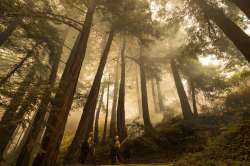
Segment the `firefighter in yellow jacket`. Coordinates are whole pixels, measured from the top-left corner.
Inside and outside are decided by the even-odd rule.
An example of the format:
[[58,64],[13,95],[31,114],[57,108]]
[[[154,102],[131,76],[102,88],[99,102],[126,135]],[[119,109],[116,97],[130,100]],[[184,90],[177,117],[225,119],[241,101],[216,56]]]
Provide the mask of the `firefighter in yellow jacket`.
[[90,132],[88,136],[87,143],[86,141],[82,147],[82,152],[81,163],[83,163],[84,164],[87,158],[88,157],[89,157],[91,161],[95,164],[96,164],[95,151],[95,145],[93,132]]
[[93,153],[94,155],[95,151],[95,144],[94,139],[93,132],[91,132],[90,131],[89,136],[87,141],[89,149],[91,149],[91,150]]
[[121,145],[120,140],[118,135],[116,135],[114,141],[114,142],[111,148],[111,159],[112,165],[117,164],[119,164],[121,161],[120,153],[120,149]]
[[91,158],[91,159],[94,163],[95,164],[96,164],[95,153],[95,147],[94,136],[93,132],[90,132],[89,135],[87,142],[88,144],[89,154]]

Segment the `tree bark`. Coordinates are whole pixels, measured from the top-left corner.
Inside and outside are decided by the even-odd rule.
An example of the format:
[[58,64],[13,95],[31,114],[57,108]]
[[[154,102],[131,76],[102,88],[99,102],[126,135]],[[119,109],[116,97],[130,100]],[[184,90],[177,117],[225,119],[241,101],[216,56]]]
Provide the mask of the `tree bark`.
[[99,100],[99,104],[96,112],[95,120],[95,124],[94,137],[95,143],[98,144],[99,142],[99,119],[100,113],[102,106],[103,102],[103,99],[105,87],[104,85],[102,86],[101,95]]
[[190,87],[191,85],[191,93],[192,97],[193,111],[194,116],[198,116],[198,113],[196,101],[196,95],[194,81],[191,80]]
[[2,160],[3,154],[6,147],[11,139],[12,136],[15,130],[18,125],[16,122],[16,120],[20,119],[22,116],[22,112],[20,112],[21,110],[18,111],[19,106],[25,101],[25,95],[35,75],[35,65],[33,65],[29,72],[26,76],[24,80],[22,82],[14,96],[11,100],[9,105],[6,110],[6,111],[3,116],[0,123],[0,133],[1,137],[0,146],[0,155],[1,159],[0,160]]
[[33,111],[35,111],[31,109],[34,104],[35,106],[38,100],[39,95],[39,91],[37,89],[39,86],[39,82],[37,79],[32,86],[31,84],[28,89],[28,91],[23,102],[22,102],[18,111],[16,114],[16,115],[11,121],[15,122],[10,127],[8,131],[9,131],[10,135],[12,135],[13,136],[19,125],[24,122],[26,115]]
[[158,99],[159,103],[160,111],[165,111],[165,108],[163,102],[162,95],[161,91],[160,82],[157,78],[156,81],[156,85],[157,89]]
[[121,52],[121,71],[120,80],[119,95],[118,99],[117,114],[117,131],[121,141],[123,141],[127,136],[127,132],[125,122],[125,56],[126,42],[124,38],[122,49]]
[[80,121],[74,138],[66,154],[65,159],[65,164],[69,164],[73,162],[77,161],[81,147],[82,143],[85,142],[90,131],[93,130],[93,125],[95,110],[97,103],[98,96],[100,87],[101,81],[108,56],[111,45],[113,40],[114,34],[113,30],[112,30],[109,35],[104,51],[103,51],[101,59],[97,72],[86,103],[84,107],[82,116]]
[[[76,70],[72,67],[74,62],[76,63],[76,59],[77,55],[80,56],[80,54],[77,49],[79,46],[80,42],[81,34],[79,34],[75,42],[68,59],[62,76],[55,97],[51,101],[51,107],[44,133],[42,137],[41,144],[41,149],[39,153],[35,157],[33,163],[34,166],[39,166],[47,163],[42,163],[46,157],[45,154],[45,149],[49,148],[48,145],[53,134],[57,134],[56,136],[57,144],[58,148],[53,146],[54,150],[54,151],[58,151],[59,145],[63,136],[65,125],[64,123],[66,123],[69,111],[71,107],[73,100],[73,98],[77,83],[77,78],[74,77],[70,79],[73,79],[74,83],[70,84],[69,83],[71,82],[66,80],[68,79],[69,81],[70,71],[75,74]],[[59,115],[60,113],[60,123],[63,123],[61,127],[60,129],[59,123],[57,128],[61,130],[55,130],[54,126],[53,125],[57,124],[58,120],[57,119],[57,114]],[[64,95],[63,90],[66,92]],[[57,152],[55,152],[55,155],[57,155]],[[65,95],[67,93],[66,97]],[[59,109],[62,108],[62,110]],[[79,77],[79,72],[78,75]]]
[[107,140],[106,138],[107,136],[107,124],[108,120],[109,108],[109,88],[110,84],[108,81],[107,90],[107,95],[106,108],[105,119],[104,128],[102,140],[102,144],[105,144]]
[[[21,133],[18,139],[17,144],[16,144],[14,152],[12,152],[14,155],[13,159],[14,159],[16,163],[16,160],[22,149],[27,139],[28,133],[29,132],[31,128],[31,124],[25,124],[25,128],[24,129],[22,125],[23,130],[22,135]],[[32,122],[35,120],[32,118],[30,119],[28,119]],[[16,130],[17,131],[19,130],[19,126]]]
[[231,20],[219,9],[217,9],[209,5],[203,0],[194,0],[195,3],[202,9],[205,14],[206,17],[214,22],[215,22],[216,25],[220,27],[225,34],[234,44],[241,52],[249,63],[250,61],[250,36],[249,36]]
[[142,49],[143,49],[141,45],[140,48],[141,46],[140,51],[140,70],[141,86],[141,90],[142,106],[143,115],[144,125],[144,129],[145,133],[147,133],[151,132],[153,128],[152,125],[150,118],[148,104],[147,87],[146,77],[145,73],[145,69],[144,62],[142,54]]
[[0,80],[0,87],[4,85],[2,84],[5,84],[10,77],[20,68],[21,68],[26,61],[33,55],[34,51],[40,43],[38,43],[34,45],[32,49],[28,51],[25,57],[17,64],[15,66],[7,75]]
[[190,105],[188,101],[188,99],[184,88],[182,82],[176,65],[174,60],[171,60],[171,66],[175,83],[177,90],[181,105],[183,115],[184,119],[191,119],[193,116]]
[[45,127],[45,117],[48,112],[48,107],[51,100],[52,91],[57,77],[58,68],[61,55],[62,51],[62,47],[56,54],[51,53],[53,54],[50,55],[54,58],[52,68],[49,79],[48,84],[43,95],[41,99],[41,102],[38,107],[38,110],[35,116],[34,121],[29,132],[26,140],[17,159],[16,166],[26,166],[30,165],[31,162],[32,164],[32,156],[34,156],[33,151],[35,144],[39,142],[40,136],[43,131]]
[[9,38],[16,29],[21,23],[22,22],[21,19],[17,19],[11,22],[10,23],[4,31],[0,33],[0,46],[2,46]]
[[151,81],[152,94],[153,100],[155,111],[156,112],[160,112],[159,103],[157,99],[157,96],[155,88],[155,83],[153,78]]
[[59,147],[62,140],[64,131],[68,116],[73,100],[74,92],[75,92],[83,60],[85,56],[88,40],[90,33],[94,13],[96,6],[96,0],[92,0],[87,12],[82,30],[78,37],[72,50],[64,70],[59,86],[58,90],[55,96],[55,98],[52,102],[52,110],[49,117],[48,122],[48,126],[46,129],[42,143],[42,148],[46,153],[41,153],[37,156],[35,160],[34,165],[39,166],[52,166],[56,165],[56,161],[59,151]]
[[117,63],[115,67],[115,74],[114,72],[115,76],[114,89],[113,95],[112,110],[111,114],[110,129],[110,138],[113,139],[114,139],[115,136],[117,131],[116,127],[116,123],[117,111],[116,113],[117,105],[118,92],[119,86],[119,60],[117,60]]
[[229,0],[238,6],[241,10],[242,11],[243,11],[248,18],[249,20],[250,18],[250,1],[248,0]]
[[137,92],[138,102],[139,116],[142,116],[143,113],[142,108],[142,101],[141,97],[140,82],[140,77],[139,79],[140,75],[140,68],[141,67],[137,66],[136,75],[136,88]]

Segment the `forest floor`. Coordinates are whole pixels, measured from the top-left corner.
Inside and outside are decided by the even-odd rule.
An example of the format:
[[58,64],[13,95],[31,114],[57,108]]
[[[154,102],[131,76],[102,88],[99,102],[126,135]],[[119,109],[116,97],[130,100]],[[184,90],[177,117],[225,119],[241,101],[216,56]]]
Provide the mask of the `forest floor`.
[[[246,166],[250,166],[250,109],[238,111],[231,111],[216,113],[201,114],[199,117],[189,121],[178,119],[173,119],[168,122],[159,124],[156,128],[156,131],[150,134],[142,136],[132,140],[130,140],[123,146],[123,155],[127,160],[127,164],[139,163],[134,165],[153,163],[157,163],[161,165],[170,165],[166,163],[171,163],[175,165],[181,165],[186,166],[195,165],[216,165],[235,166],[239,165]],[[109,152],[107,146],[97,148],[97,157],[99,155],[98,162],[106,164]]]
[[[164,164],[155,163],[151,163],[149,164],[119,164],[119,165],[120,166],[150,166],[154,165],[159,166],[172,166],[172,164],[166,164],[168,163]],[[69,166],[87,166],[87,163],[86,165],[80,164],[74,164]],[[114,166],[118,166],[118,165],[113,165]]]
[[[250,109],[239,111],[231,111],[216,113],[211,113],[203,114],[192,120],[188,121],[177,118],[173,119],[170,121],[157,125],[155,131],[150,134],[144,135],[129,141],[122,147],[122,153],[124,158],[126,158],[126,166],[137,166],[158,165],[171,166],[173,165],[184,166],[250,166]],[[97,163],[100,164],[109,165],[110,146],[108,144],[104,145],[100,145],[96,147],[96,153]]]

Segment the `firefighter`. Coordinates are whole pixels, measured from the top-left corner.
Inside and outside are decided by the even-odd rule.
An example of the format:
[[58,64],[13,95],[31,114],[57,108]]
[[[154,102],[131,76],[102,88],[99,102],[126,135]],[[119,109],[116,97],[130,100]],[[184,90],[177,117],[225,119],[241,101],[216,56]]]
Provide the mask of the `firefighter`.
[[119,137],[117,134],[114,139],[113,146],[112,144],[111,151],[111,159],[112,165],[117,164],[119,164],[121,162],[120,151],[121,144],[119,138]]
[[88,136],[88,137],[87,141],[83,143],[82,149],[82,153],[81,162],[82,163],[84,164],[88,156],[89,156],[91,161],[93,161],[94,164],[96,164],[95,151],[95,144],[94,139],[93,132],[90,132]]
[[95,164],[96,164],[95,153],[95,147],[94,136],[93,132],[90,132],[89,135],[87,142],[88,144],[89,154],[91,158],[91,159],[94,163]]

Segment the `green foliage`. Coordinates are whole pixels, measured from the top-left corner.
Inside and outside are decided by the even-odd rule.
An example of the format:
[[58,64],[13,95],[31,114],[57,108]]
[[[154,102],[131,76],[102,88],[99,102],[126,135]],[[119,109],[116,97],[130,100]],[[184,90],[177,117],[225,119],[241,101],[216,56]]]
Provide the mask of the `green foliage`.
[[229,93],[225,100],[225,105],[227,108],[241,110],[248,110],[250,106],[249,100],[250,96],[250,86],[248,85],[244,85],[244,84],[240,86],[238,87],[240,88],[235,89],[233,92]]
[[152,14],[150,10],[149,4],[150,3],[146,1],[142,1],[136,0],[138,1],[130,0],[121,0],[117,1],[107,0],[105,1],[101,1],[104,8],[102,8],[102,12],[104,16],[104,20],[110,22],[113,29],[117,32],[121,32],[125,34],[129,34],[133,36],[135,36],[141,39],[144,38],[145,35],[149,35],[158,36],[157,28],[156,27],[157,23],[152,21]]
[[[139,122],[135,122],[127,126],[137,137],[127,143],[125,149],[131,152],[131,162],[165,162],[179,160],[176,165],[225,165],[230,164],[239,165],[250,160],[248,155],[250,151],[249,144],[250,137],[248,112],[250,107],[249,102],[250,95],[249,80],[250,72],[244,60],[239,52],[225,36],[219,28],[209,21],[200,9],[190,0],[185,0],[182,8],[176,8],[171,13],[164,13],[165,5],[170,1],[152,0],[160,5],[159,18],[153,18],[153,12],[150,5],[152,1],[138,0],[98,0],[94,21],[101,21],[101,29],[106,28],[107,21],[114,33],[128,37],[132,40],[138,39],[141,47],[146,50],[143,58],[147,78],[160,81],[162,77],[162,63],[156,57],[147,57],[147,51],[155,49],[154,41],[165,42],[171,46],[178,48],[169,51],[178,62],[178,66],[186,80],[194,82],[196,91],[202,91],[209,97],[214,98],[220,95],[226,97],[224,103],[226,110],[220,109],[221,112],[213,112],[209,114],[204,114],[191,121],[182,120],[178,117],[158,125],[154,134],[142,135],[143,126]],[[5,30],[12,21],[20,20],[20,23],[3,49],[14,48],[23,53],[36,43],[41,43],[34,57],[49,55],[49,65],[37,60],[33,69],[37,71],[36,79],[39,83],[38,90],[30,93],[31,97],[40,97],[48,84],[48,74],[52,64],[62,52],[63,44],[63,36],[58,25],[66,20],[66,18],[55,15],[56,7],[51,5],[52,1],[46,0],[39,0],[35,1],[29,0],[0,0],[0,15],[3,16],[0,21],[0,30]],[[203,56],[213,54],[227,62],[224,72],[234,70],[243,67],[247,68],[236,73],[226,80],[218,68],[211,66],[204,66],[197,61],[199,56]],[[222,9],[233,21],[238,23],[243,29],[247,24],[235,6],[223,0],[222,2],[227,6]],[[69,10],[79,7],[82,15],[85,11],[91,0],[61,0],[62,5]],[[77,109],[85,104],[87,93],[77,93],[74,97],[74,104],[72,108]],[[11,98],[15,95],[13,87],[12,82],[0,89],[1,95]],[[175,38],[178,30],[183,30],[187,36],[182,38],[183,44],[179,47],[178,43],[173,42],[167,38]],[[73,135],[65,135],[61,148],[63,154],[72,140]],[[108,145],[97,147],[98,155],[108,158]],[[213,6],[218,7],[218,1],[208,1]],[[164,58],[168,63],[170,58],[165,57],[168,52],[164,48]],[[1,100],[0,106],[6,106],[7,101]],[[91,31],[97,32],[99,28],[94,25]],[[130,42],[137,44],[128,48],[138,48],[137,42]],[[83,83],[82,89],[90,89]],[[36,104],[28,99],[25,103]],[[75,26],[82,27],[73,20]],[[113,41],[115,47],[117,45],[116,40]],[[245,111],[243,116],[240,111]],[[91,35],[91,39],[95,42],[97,38],[93,40]],[[24,119],[17,119],[18,122]],[[35,63],[32,61],[29,65]]]
[[191,121],[187,121],[179,119],[173,121],[160,124],[156,127],[157,131],[154,135],[143,135],[140,137],[136,138],[129,143],[126,148],[129,148],[132,156],[132,161],[147,162],[159,162],[163,159],[163,162],[167,162],[175,160],[182,157],[187,153],[191,153],[198,152],[204,149],[207,143],[207,139],[214,136],[218,134],[218,125],[223,122],[217,117],[210,115],[204,115],[195,120]]
[[226,80],[229,84],[234,85],[238,85],[243,81],[247,81],[247,80],[250,76],[250,70],[248,68],[244,68],[246,69],[243,69],[239,71],[233,72],[235,73]]
[[[219,27],[209,20],[208,20],[206,16],[200,7],[196,4],[195,0],[184,0],[184,7],[176,13],[173,17],[176,18],[181,18],[180,23],[188,34],[186,47],[184,44],[184,50],[180,54],[186,55],[190,57],[194,57],[200,55],[215,54],[219,58],[223,59],[224,61],[228,61],[228,66],[227,64],[228,69],[233,68],[237,65],[247,65],[246,61],[240,52],[235,47],[232,43],[224,34]],[[248,23],[242,16],[239,12],[238,8],[227,0],[219,1],[205,1],[215,8],[222,10],[228,17],[244,29]],[[180,17],[181,14],[184,17]]]
[[226,165],[230,164],[239,165],[247,165],[250,160],[248,153],[249,153],[250,128],[249,123],[250,116],[249,111],[237,112],[238,111],[229,112],[225,112],[222,114],[209,113],[211,114],[204,114],[197,118],[191,121],[180,120],[176,120],[161,124],[157,126],[157,133],[153,135],[143,135],[140,137],[130,141],[126,147],[131,151],[131,162],[144,163],[151,162],[162,162],[167,163],[172,162],[176,165],[184,166],[193,165],[199,165],[203,166],[212,165]]
[[146,56],[145,55],[144,59],[146,74],[147,78],[149,79],[153,79],[153,78],[160,81],[161,79],[162,72],[161,67],[158,63],[154,62],[153,58],[150,58]]
[[210,143],[204,151],[194,154],[189,155],[180,160],[176,165],[184,166],[192,164],[197,165],[229,165],[227,164],[234,165],[248,165],[250,162],[249,153],[250,149],[249,145],[250,135],[249,120],[250,116],[249,111],[247,111],[240,115],[241,119],[238,119],[237,123],[230,122],[230,125],[225,126],[221,135],[220,135]]
[[191,81],[193,82],[193,85],[195,89],[201,91],[205,93],[207,97],[213,98],[217,96],[223,95],[228,89],[229,88],[229,84],[225,81],[225,77],[221,74],[219,69],[217,68],[219,67],[211,66],[205,66],[200,63],[197,59],[192,59],[187,57],[185,58],[179,59],[179,65],[186,80],[188,80],[189,86]]

